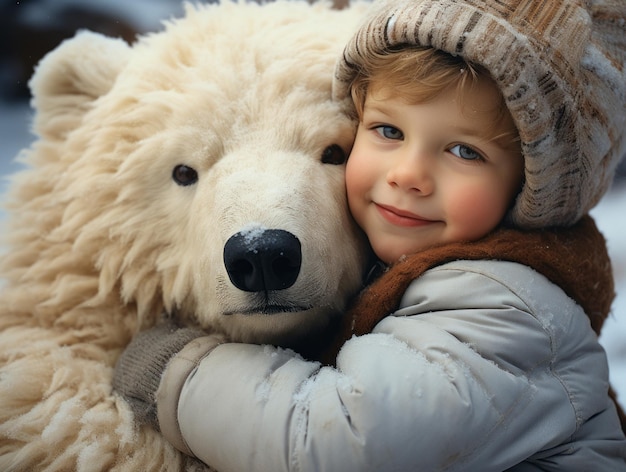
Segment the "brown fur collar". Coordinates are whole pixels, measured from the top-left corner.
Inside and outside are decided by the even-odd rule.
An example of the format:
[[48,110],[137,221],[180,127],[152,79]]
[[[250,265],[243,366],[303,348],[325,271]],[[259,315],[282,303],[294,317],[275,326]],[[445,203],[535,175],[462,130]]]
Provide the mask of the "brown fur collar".
[[570,228],[530,231],[522,231],[514,229],[501,229],[476,242],[453,243],[435,247],[413,255],[395,264],[362,293],[350,311],[352,328],[350,334],[364,334],[370,332],[378,321],[398,308],[399,301],[411,282],[428,269],[456,260],[474,260],[485,259],[517,262],[531,267],[560,287],[585,310],[589,317],[593,328],[598,334],[609,312],[615,294],[611,265],[604,240],[591,217],[585,217],[576,225]]
[[[604,237],[598,230],[592,218],[587,216],[573,227],[526,231],[511,229],[500,229],[476,242],[454,243],[437,246],[406,258],[391,267],[361,293],[344,319],[339,334],[332,346],[321,359],[333,364],[340,346],[354,334],[359,335],[369,333],[380,320],[396,310],[402,296],[412,281],[430,268],[456,260],[476,260],[485,259],[517,262],[531,267],[560,287],[583,308],[589,317],[594,331],[599,334],[615,296],[613,275]],[[620,411],[623,429],[626,423],[624,414]]]

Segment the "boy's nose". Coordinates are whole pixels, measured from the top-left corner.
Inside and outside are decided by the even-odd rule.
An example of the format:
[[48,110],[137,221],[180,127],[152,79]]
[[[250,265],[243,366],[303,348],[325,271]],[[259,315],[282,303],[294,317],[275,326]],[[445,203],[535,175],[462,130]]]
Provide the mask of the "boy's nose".
[[414,191],[426,195],[431,193],[433,189],[433,182],[431,174],[431,170],[426,157],[423,154],[407,153],[398,156],[392,163],[387,173],[387,183],[392,186],[397,187],[406,191]]

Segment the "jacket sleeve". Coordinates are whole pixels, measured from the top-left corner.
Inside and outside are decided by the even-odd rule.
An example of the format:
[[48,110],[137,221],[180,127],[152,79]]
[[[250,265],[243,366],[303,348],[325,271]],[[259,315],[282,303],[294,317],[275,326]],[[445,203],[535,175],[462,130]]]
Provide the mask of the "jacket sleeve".
[[[373,333],[348,340],[339,354],[336,369],[305,361],[293,352],[267,346],[224,344],[214,349],[185,380],[178,402],[178,422],[185,444],[198,458],[221,471],[311,471],[460,470],[502,471],[541,451],[557,446],[573,435],[583,420],[608,407],[602,394],[595,404],[586,399],[593,397],[574,379],[585,370],[606,383],[606,361],[583,312],[557,288],[529,269],[512,263],[490,263],[499,270],[486,272],[480,262],[462,266],[450,264],[431,270],[415,281],[406,293],[400,310],[379,323]],[[573,346],[582,360],[559,371],[558,365],[570,362],[561,358]],[[585,385],[597,381],[585,373]]]

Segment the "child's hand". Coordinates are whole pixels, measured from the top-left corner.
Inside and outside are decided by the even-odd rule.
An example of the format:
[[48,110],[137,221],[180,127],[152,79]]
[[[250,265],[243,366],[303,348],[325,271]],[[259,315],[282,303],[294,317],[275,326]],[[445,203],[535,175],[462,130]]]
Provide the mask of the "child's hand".
[[[127,347],[118,360],[115,369],[113,380],[113,387],[127,401],[134,413],[136,418],[140,423],[149,425],[160,431],[157,415],[156,393],[161,381],[162,375],[171,359],[190,342],[199,337],[208,336],[205,332],[196,328],[182,328],[178,326],[171,320],[167,321],[145,331],[139,333]],[[219,344],[218,337],[214,345]]]

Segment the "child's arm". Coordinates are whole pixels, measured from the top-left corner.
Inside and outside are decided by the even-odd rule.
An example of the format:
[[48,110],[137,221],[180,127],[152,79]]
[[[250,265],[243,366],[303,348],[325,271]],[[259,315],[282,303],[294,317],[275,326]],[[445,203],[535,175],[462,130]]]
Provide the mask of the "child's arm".
[[[448,345],[447,334],[426,325],[418,327],[431,346],[447,346],[437,354],[439,359],[431,359],[388,334],[371,334],[349,341],[339,356],[336,369],[305,361],[291,352],[273,347],[231,343],[215,347],[212,341],[199,338],[173,358],[164,373],[157,393],[146,390],[139,395],[136,387],[150,382],[140,381],[127,383],[143,401],[133,400],[131,406],[141,421],[145,422],[144,405],[158,406],[158,427],[167,439],[185,453],[194,455],[221,471],[269,470],[273,471],[304,470],[380,471],[385,470],[431,470],[448,461],[474,464],[470,456],[491,438],[489,433],[502,419],[503,411],[511,410],[529,386],[512,375],[479,388],[471,371],[476,368],[489,378],[503,375],[494,364],[486,363],[475,356],[477,364],[473,367],[454,360],[468,356],[469,347],[456,342]],[[141,351],[151,358],[156,346],[140,334],[127,353]],[[157,370],[143,364],[134,373],[139,379]],[[498,390],[502,395],[494,398],[482,389]],[[176,364],[197,365],[192,372]],[[117,383],[116,389],[127,396],[123,386]],[[190,350],[196,350],[195,359],[189,355]]]
[[[425,275],[408,293],[399,315],[387,317],[376,328],[374,333],[349,340],[337,358],[337,368],[322,367],[281,349],[241,344],[207,345],[208,357],[197,346],[195,355],[186,347],[181,353],[184,362],[198,363],[191,375],[182,374],[170,363],[157,394],[160,420],[167,420],[169,427],[161,428],[166,437],[220,471],[243,470],[377,470],[504,470],[541,451],[560,455],[554,448],[564,444],[561,462],[571,456],[570,470],[588,462],[594,470],[610,470],[624,445],[618,432],[600,442],[601,454],[581,445],[590,423],[583,423],[593,417],[593,427],[611,431],[611,403],[601,385],[606,381],[606,362],[584,315],[560,290],[533,271],[515,264],[502,263],[510,274],[505,282],[492,275],[444,266]],[[511,285],[518,286],[546,312],[538,316]]]

